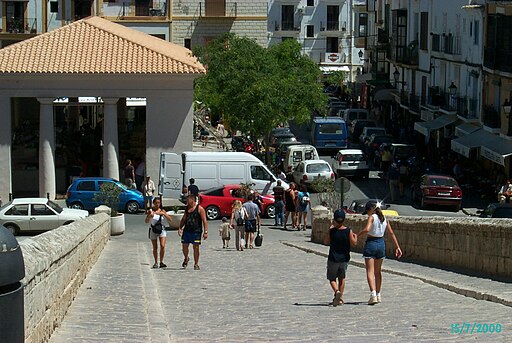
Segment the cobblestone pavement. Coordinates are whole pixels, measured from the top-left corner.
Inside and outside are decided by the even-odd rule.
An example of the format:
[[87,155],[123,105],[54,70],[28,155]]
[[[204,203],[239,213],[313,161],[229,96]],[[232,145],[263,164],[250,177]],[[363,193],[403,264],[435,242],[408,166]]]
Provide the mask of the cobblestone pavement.
[[[262,247],[238,252],[234,248],[223,249],[218,233],[219,220],[210,224],[210,238],[202,245],[201,271],[194,271],[191,262],[186,270],[181,269],[182,256],[176,231],[169,232],[168,239],[167,268],[153,270],[150,244],[142,216],[127,216],[127,230],[124,235],[112,238],[82,286],[63,323],[55,332],[49,342],[162,342],[201,341],[334,341],[366,342],[373,341],[510,341],[512,332],[512,307],[462,296],[412,278],[384,273],[383,303],[375,306],[367,306],[368,292],[364,269],[353,265],[349,266],[344,305],[336,308],[329,305],[333,295],[325,277],[326,258],[284,245],[281,241],[304,243],[307,239],[307,233],[290,232],[264,227],[264,243]],[[456,335],[451,332],[451,323],[501,323],[501,333],[479,333]],[[359,254],[352,253],[353,260],[361,260]]]

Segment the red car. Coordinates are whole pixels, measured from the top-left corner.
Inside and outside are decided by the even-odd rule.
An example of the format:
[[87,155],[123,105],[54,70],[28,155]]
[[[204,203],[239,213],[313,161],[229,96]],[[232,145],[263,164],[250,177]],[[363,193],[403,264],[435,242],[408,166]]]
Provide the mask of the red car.
[[422,209],[429,205],[434,205],[451,206],[455,211],[459,211],[461,207],[462,197],[462,191],[457,182],[453,177],[445,175],[431,174],[426,174],[421,177],[419,181],[413,185],[412,195],[413,199],[418,200]]
[[[223,216],[230,217],[232,212],[232,205],[235,200],[239,200],[243,203],[244,201],[239,190],[240,190],[240,185],[227,185],[225,186],[213,188],[199,194],[199,204],[205,209],[207,218],[209,220],[213,220]],[[267,217],[274,218],[275,214],[274,197],[270,195],[262,195],[263,203],[262,214]]]

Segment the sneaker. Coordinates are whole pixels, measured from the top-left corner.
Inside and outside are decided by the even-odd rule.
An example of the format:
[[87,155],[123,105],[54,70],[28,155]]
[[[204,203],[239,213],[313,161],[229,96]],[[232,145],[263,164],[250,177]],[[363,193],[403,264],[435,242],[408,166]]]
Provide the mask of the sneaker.
[[159,267],[158,263],[155,263],[152,268],[157,269],[155,268],[159,268]]
[[335,296],[333,300],[333,306],[335,307],[339,305],[341,301],[341,293],[340,291],[336,291]]
[[161,262],[160,263],[160,268],[166,268],[167,266],[165,263]]
[[378,299],[377,296],[370,296],[370,298],[368,302],[368,305],[374,305],[378,303]]
[[380,303],[381,303],[381,295],[379,295],[381,294],[377,295],[377,302]]

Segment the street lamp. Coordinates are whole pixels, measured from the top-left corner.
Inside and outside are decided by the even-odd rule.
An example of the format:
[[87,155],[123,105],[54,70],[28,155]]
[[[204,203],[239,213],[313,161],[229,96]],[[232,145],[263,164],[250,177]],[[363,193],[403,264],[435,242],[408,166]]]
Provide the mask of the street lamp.
[[451,85],[448,87],[450,95],[452,96],[456,96],[455,95],[457,91],[457,86],[453,83],[455,82],[451,82]]

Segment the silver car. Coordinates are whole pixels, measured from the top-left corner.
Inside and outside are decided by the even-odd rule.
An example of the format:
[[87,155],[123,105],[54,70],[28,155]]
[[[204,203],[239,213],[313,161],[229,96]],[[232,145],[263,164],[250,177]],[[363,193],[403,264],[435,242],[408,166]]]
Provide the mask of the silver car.
[[68,208],[63,208],[54,202],[44,198],[19,198],[11,201],[0,207],[0,223],[15,235],[27,231],[45,231],[54,229],[60,226],[69,224],[79,219],[87,217],[89,215],[88,211]]

